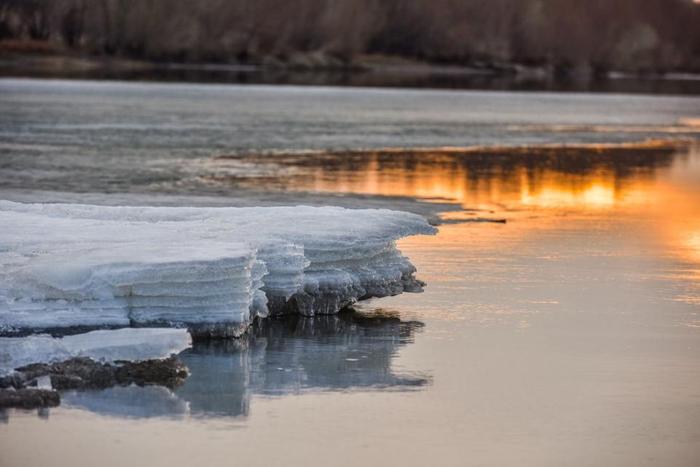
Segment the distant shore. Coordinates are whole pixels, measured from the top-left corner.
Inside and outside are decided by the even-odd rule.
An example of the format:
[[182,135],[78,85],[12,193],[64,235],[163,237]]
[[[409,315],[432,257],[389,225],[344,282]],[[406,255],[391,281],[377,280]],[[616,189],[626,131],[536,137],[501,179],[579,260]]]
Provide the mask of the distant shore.
[[383,55],[363,55],[351,62],[343,62],[320,53],[298,54],[283,62],[272,59],[253,64],[242,63],[161,62],[137,60],[121,57],[88,56],[55,49],[27,50],[4,46],[0,43],[0,76],[81,79],[113,79],[161,81],[220,82],[263,84],[336,85],[390,87],[424,87],[464,89],[509,89],[566,91],[659,92],[685,94],[700,94],[700,74],[675,72],[649,74],[612,71],[604,74],[594,74],[589,70],[574,69],[562,74],[548,67],[527,66],[515,63],[478,63],[469,66],[431,63]]

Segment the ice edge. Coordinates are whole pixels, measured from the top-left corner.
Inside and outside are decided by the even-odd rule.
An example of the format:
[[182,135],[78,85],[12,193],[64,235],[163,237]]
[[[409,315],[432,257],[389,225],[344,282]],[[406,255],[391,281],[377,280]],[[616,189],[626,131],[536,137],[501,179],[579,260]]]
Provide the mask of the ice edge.
[[113,207],[72,204],[26,204],[0,200],[0,224],[7,226],[0,234],[0,332],[9,333],[25,330],[116,327],[168,326],[189,328],[194,338],[239,337],[254,319],[272,314],[298,313],[307,316],[336,313],[358,300],[421,291],[424,284],[415,278],[416,267],[396,248],[396,240],[409,235],[436,233],[436,229],[420,216],[399,211],[327,207],[204,208],[140,207]]

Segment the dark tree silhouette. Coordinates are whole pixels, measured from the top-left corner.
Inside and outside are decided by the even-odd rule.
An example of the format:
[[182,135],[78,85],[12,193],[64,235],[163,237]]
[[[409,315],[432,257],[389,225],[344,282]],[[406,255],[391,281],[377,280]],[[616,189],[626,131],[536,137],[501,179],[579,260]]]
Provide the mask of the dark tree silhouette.
[[198,0],[0,0],[0,39],[43,41],[78,53],[127,57],[158,61],[201,61],[299,65],[307,67],[350,64],[364,54],[384,54],[434,62],[498,67],[518,64],[547,66],[556,70],[594,72],[614,69],[636,71],[700,70],[700,6],[691,0]]

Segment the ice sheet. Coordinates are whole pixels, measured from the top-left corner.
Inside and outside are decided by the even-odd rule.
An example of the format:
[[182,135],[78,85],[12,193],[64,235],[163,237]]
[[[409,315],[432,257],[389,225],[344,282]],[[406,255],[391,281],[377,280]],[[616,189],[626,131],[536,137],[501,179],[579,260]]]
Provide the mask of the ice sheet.
[[420,290],[421,283],[414,278],[415,267],[397,249],[394,242],[403,236],[436,232],[422,216],[389,210],[353,210],[335,207],[194,208],[155,207],[114,207],[68,204],[28,204],[0,201],[0,323],[4,329],[110,325],[151,324],[185,325],[207,323],[248,323],[256,316],[271,313],[297,312],[302,314],[335,313],[355,300]]
[[8,373],[19,367],[32,363],[47,363],[66,360],[75,357],[88,357],[98,361],[111,362],[121,360],[137,361],[164,358],[190,347],[191,339],[186,329],[160,328],[125,328],[116,330],[96,330],[81,334],[56,338],[46,335],[35,335],[24,337],[0,337],[0,374]]

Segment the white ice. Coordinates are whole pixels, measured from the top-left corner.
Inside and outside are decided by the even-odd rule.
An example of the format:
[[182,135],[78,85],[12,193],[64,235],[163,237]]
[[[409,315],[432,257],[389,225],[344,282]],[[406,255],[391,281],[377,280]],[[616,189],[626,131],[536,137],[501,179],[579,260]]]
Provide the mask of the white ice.
[[48,335],[35,335],[24,337],[0,337],[0,374],[6,374],[19,367],[32,363],[48,363],[65,360],[75,357],[88,357],[98,361],[112,362],[122,360],[137,361],[166,358],[190,347],[191,339],[187,330],[170,328],[124,328],[115,330],[96,330],[81,334],[55,338]]
[[185,325],[200,324],[249,323],[254,316],[294,311],[304,314],[333,313],[359,299],[420,290],[420,284],[413,276],[416,268],[396,249],[395,240],[408,235],[433,234],[436,230],[419,215],[387,210],[354,210],[332,207],[196,208],[150,207],[114,207],[68,204],[24,204],[0,200],[0,329],[24,328],[39,329],[75,326],[118,326],[152,324]]

